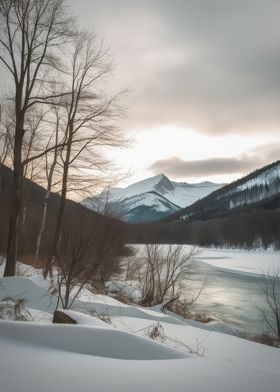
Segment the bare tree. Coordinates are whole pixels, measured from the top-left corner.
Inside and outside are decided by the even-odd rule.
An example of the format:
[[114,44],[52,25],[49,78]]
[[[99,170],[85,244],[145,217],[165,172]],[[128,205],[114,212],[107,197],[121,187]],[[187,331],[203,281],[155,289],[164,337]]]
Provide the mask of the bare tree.
[[8,320],[21,321],[32,321],[32,316],[31,314],[26,307],[26,303],[25,299],[9,297],[0,300],[0,319]]
[[[24,167],[24,171],[23,173],[24,177],[36,182],[37,182],[40,174],[40,168],[43,157],[36,160],[28,160],[37,154],[37,152],[41,150],[41,141],[44,140],[47,135],[46,123],[45,118],[48,112],[48,108],[44,106],[33,106],[26,114],[26,129],[25,136],[22,147],[22,156],[24,161],[29,162]],[[31,185],[31,181],[24,181],[22,186],[21,205],[21,209],[19,218],[19,222],[18,236],[23,239],[25,235],[27,216],[27,195]]]
[[[48,208],[48,204],[52,189],[57,185],[59,181],[57,178],[58,176],[56,172],[60,150],[58,147],[49,153],[45,154],[44,159],[44,169],[45,173],[44,180],[46,179],[47,183],[45,195],[43,202],[43,210],[41,222],[36,242],[36,246],[34,260],[36,262],[39,256],[42,239],[44,232],[46,223]],[[52,111],[54,115],[53,131],[50,137],[47,147],[52,143],[52,139],[54,139],[53,144],[59,146],[60,117],[59,105],[52,105]]]
[[[31,161],[41,157],[45,153],[46,149],[36,155],[24,160],[22,154],[23,145],[26,134],[26,115],[34,105],[47,102],[55,97],[48,93],[47,88],[50,81],[47,70],[60,67],[56,51],[65,42],[65,38],[69,31],[70,22],[65,18],[64,0],[0,0],[0,61],[9,73],[13,82],[14,123],[13,136],[14,141],[12,158],[13,168],[13,188],[9,226],[7,253],[7,259],[4,276],[14,275],[17,249],[18,226],[22,200],[22,191],[25,165]],[[52,146],[47,150],[52,150]]]
[[[115,125],[115,119],[121,115],[122,111],[117,101],[122,93],[111,96],[106,95],[103,90],[104,82],[112,70],[112,66],[108,52],[104,47],[103,43],[99,44],[95,34],[83,31],[76,33],[69,69],[66,90],[71,94],[65,94],[58,104],[65,110],[64,128],[65,146],[61,153],[62,179],[60,204],[57,216],[57,223],[54,238],[54,246],[46,267],[45,276],[51,271],[51,266],[57,255],[57,247],[59,246],[62,229],[66,198],[71,184],[71,177],[75,172],[80,184],[75,187],[80,188],[82,182],[87,182],[81,177],[81,173],[91,172],[90,178],[94,178],[94,173],[105,170],[106,162],[100,155],[100,149],[107,147],[119,147],[125,144],[124,140]],[[86,188],[83,183],[82,189]]]
[[177,300],[182,294],[184,287],[184,283],[190,276],[192,266],[193,256],[197,254],[197,250],[193,249],[186,253],[183,253],[183,247],[179,245],[168,245],[166,249],[163,245],[154,244],[149,244],[145,246],[144,257],[144,268],[142,274],[142,294],[143,292],[142,305],[151,306]]
[[268,272],[265,278],[264,284],[262,288],[264,298],[266,306],[262,307],[257,306],[262,315],[263,319],[269,330],[280,342],[280,269],[276,269]]
[[63,309],[67,309],[71,307],[84,287],[90,280],[95,271],[95,265],[88,261],[85,264],[84,256],[88,249],[88,247],[81,243],[74,247],[69,240],[68,245],[72,247],[70,254],[66,257],[64,249],[62,255],[58,250],[57,263],[57,284],[56,282],[58,296],[57,307],[61,305]]
[[100,216],[96,223],[96,227],[90,227],[87,220],[87,216],[80,213],[76,218],[79,229],[74,231],[63,230],[55,262],[55,270],[57,281],[58,305],[60,304],[65,309],[71,307],[85,285],[88,284],[95,289],[104,289],[104,282],[109,279],[112,274],[120,271],[120,261],[124,251],[125,245],[119,229],[119,224],[115,226],[108,218]]

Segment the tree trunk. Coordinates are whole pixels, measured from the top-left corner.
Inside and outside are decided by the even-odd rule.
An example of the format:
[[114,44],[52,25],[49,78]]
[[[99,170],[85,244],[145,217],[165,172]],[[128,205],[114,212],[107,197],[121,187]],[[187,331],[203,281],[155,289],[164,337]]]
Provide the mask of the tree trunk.
[[20,98],[16,98],[16,123],[15,130],[14,153],[14,167],[13,180],[9,226],[7,253],[6,265],[5,267],[4,276],[15,276],[16,265],[17,249],[18,241],[19,221],[22,203],[23,185],[23,175],[22,152],[22,147],[24,132],[24,116],[20,110],[17,109],[20,107]]
[[[47,190],[45,194],[44,201],[43,213],[41,225],[38,235],[36,244],[36,248],[34,260],[35,262],[37,261],[39,256],[42,239],[43,234],[45,229],[47,215],[48,209],[48,204],[52,188],[54,172],[57,162],[58,155],[58,151],[56,148],[54,152],[54,157],[48,174],[48,165],[47,156],[46,158],[46,162],[47,184]],[[56,138],[55,142],[57,147],[58,143],[58,126],[57,124]]]
[[58,255],[59,246],[61,237],[65,207],[66,201],[68,181],[69,164],[71,155],[72,139],[71,133],[72,131],[72,127],[69,132],[70,134],[67,145],[66,155],[63,167],[63,171],[62,188],[59,208],[57,216],[57,223],[54,238],[53,246],[53,250],[49,258],[43,275],[46,279],[49,273],[52,278],[52,266],[55,260]]
[[36,247],[34,260],[35,262],[38,260],[41,244],[42,238],[45,228],[47,214],[48,206],[48,201],[50,196],[50,192],[48,189],[45,194],[44,203],[42,220],[40,229],[38,235],[36,243]]
[[22,202],[23,178],[23,174],[22,165],[19,166],[14,168],[14,174],[12,191],[11,204],[9,227],[8,239],[7,254],[6,264],[4,274],[4,276],[15,276],[17,251],[18,239],[19,221],[20,215]]

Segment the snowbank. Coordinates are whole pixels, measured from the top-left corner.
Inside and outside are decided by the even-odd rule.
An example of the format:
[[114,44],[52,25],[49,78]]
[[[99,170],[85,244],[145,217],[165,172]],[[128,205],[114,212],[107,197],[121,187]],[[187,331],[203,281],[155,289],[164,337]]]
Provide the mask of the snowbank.
[[10,322],[0,321],[1,365],[0,369],[1,385],[1,391],[6,392],[20,391],[25,392],[57,392],[66,391],[70,392],[85,391],[108,392],[131,392],[156,391],[167,392],[173,391],[180,392],[192,391],[201,392],[234,392],[238,391],[255,392],[279,392],[280,375],[272,372],[256,369],[252,363],[246,365],[234,363],[226,358],[222,359],[217,359],[180,354],[165,347],[152,341],[103,328],[96,328],[68,325],[44,326],[30,323]]
[[[0,390],[4,392],[62,392],[92,391],[101,392],[141,392],[145,390],[149,392],[184,392],[188,391],[205,392],[264,392],[279,392],[280,378],[280,350],[238,338],[221,332],[232,333],[225,324],[217,322],[205,324],[181,319],[170,314],[163,314],[156,310],[123,304],[116,300],[102,295],[95,295],[84,289],[79,299],[75,301],[74,310],[65,311],[77,321],[78,325],[54,325],[46,318],[44,323],[18,322],[0,320]],[[56,298],[48,293],[48,284],[37,275],[28,278],[24,277],[4,278],[0,279],[0,298],[10,297],[24,300],[32,315],[44,314],[51,316],[56,304]],[[159,322],[162,330],[161,343],[151,339],[149,333]],[[101,320],[104,315],[110,319],[110,325]],[[84,313],[92,311],[93,317]]]
[[115,329],[109,329],[97,327],[90,327],[83,325],[63,325],[59,324],[47,325],[24,322],[18,322],[0,321],[0,336],[4,337],[8,340],[33,346],[74,353],[101,357],[131,360],[160,360],[182,358],[186,358],[188,355],[179,351],[174,350],[159,343],[149,340],[146,338],[136,336],[130,333]]

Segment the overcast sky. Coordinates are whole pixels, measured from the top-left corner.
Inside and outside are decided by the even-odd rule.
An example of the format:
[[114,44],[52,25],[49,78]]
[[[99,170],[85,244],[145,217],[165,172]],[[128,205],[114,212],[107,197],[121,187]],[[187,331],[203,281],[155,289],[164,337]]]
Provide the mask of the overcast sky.
[[280,0],[73,0],[69,0],[69,7],[78,17],[81,25],[94,29],[111,49],[116,67],[109,89],[129,88],[131,92],[124,103],[129,108],[128,115],[121,125],[125,132],[135,138],[134,146],[128,151],[114,152],[112,156],[120,166],[131,169],[134,173],[129,182],[162,172],[174,179],[188,181],[212,180],[228,182],[280,157]]

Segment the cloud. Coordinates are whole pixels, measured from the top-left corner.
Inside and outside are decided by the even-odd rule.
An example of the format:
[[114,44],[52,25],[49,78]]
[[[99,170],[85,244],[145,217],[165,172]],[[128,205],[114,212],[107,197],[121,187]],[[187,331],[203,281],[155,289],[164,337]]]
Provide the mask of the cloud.
[[165,160],[159,160],[153,163],[148,169],[156,173],[161,172],[174,177],[197,177],[214,175],[229,174],[244,172],[246,170],[251,170],[254,166],[254,161],[249,159],[243,160],[236,158],[213,158],[202,160],[185,161],[177,157],[173,157]]
[[248,154],[241,156],[228,158],[222,157],[188,161],[175,157],[156,161],[147,168],[155,173],[160,173],[162,172],[169,176],[177,178],[196,177],[206,177],[216,175],[245,174],[272,162],[280,158],[280,144],[268,144],[254,149]]
[[270,163],[272,162],[280,159],[280,143],[276,143],[264,145],[265,146],[258,147],[252,150],[252,154],[254,154],[256,160],[259,160],[259,162],[263,162]]
[[279,132],[280,122],[280,80],[279,76],[280,62],[280,26],[279,22],[280,4],[279,0],[213,0],[209,2],[202,0],[144,0],[140,1],[120,0],[116,2],[111,0],[85,0],[82,7],[72,0],[72,3],[87,20],[111,45],[117,66],[115,83],[119,86],[129,86],[132,91],[128,104],[130,111],[125,124],[126,128],[142,129],[169,124],[195,129],[208,134]]

